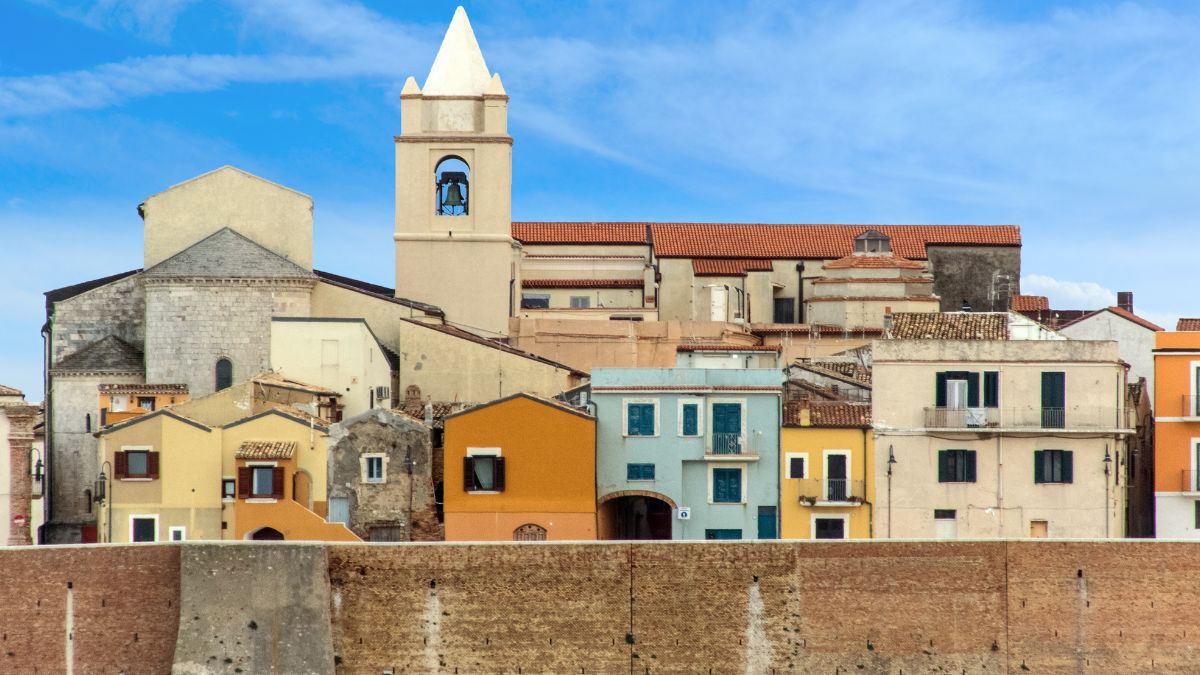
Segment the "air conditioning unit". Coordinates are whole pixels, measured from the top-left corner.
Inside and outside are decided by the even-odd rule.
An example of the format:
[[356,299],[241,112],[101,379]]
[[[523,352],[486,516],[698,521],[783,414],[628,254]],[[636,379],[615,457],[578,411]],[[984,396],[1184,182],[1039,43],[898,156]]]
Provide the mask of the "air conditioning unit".
[[390,400],[390,386],[375,386],[375,392],[376,400],[383,401]]

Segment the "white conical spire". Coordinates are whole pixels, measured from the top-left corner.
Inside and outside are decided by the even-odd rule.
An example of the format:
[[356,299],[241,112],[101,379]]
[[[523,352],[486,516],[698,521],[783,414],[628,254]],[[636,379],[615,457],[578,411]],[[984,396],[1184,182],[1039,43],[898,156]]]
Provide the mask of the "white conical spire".
[[479,96],[484,93],[491,77],[465,11],[460,5],[456,10],[421,92],[427,96]]

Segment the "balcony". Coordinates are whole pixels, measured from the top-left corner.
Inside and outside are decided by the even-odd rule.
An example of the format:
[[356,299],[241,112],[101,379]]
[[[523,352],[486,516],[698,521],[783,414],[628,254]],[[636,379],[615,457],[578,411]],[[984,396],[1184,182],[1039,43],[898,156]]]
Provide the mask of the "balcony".
[[800,490],[799,500],[810,505],[844,505],[848,503],[859,503],[865,500],[865,484],[863,480],[841,479],[803,479],[798,481]]
[[1092,407],[1054,408],[1035,406],[1002,408],[963,408],[933,407],[925,408],[924,426],[928,429],[983,430],[1010,431],[1031,431],[1047,429],[1066,430],[1124,430],[1128,426],[1121,409],[1110,407]]
[[713,432],[711,435],[711,445],[708,454],[719,455],[737,455],[746,454],[745,443],[745,439],[740,433],[726,432]]

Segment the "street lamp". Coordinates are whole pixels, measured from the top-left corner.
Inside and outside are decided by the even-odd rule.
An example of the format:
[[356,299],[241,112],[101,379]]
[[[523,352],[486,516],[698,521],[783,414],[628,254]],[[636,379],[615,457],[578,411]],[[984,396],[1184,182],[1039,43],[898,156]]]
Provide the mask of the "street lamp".
[[892,507],[892,484],[893,468],[897,461],[894,455],[894,449],[892,445],[889,445],[889,452],[887,472],[887,493],[888,527],[888,538],[891,539],[892,535],[892,522],[894,518]]
[[39,449],[33,448],[31,451],[31,475],[32,479],[31,492],[31,498],[39,498],[43,496],[44,492],[44,463]]
[[111,544],[112,532],[112,500],[108,493],[111,486],[111,479],[105,472],[105,466],[111,473],[112,469],[111,463],[106,460],[102,463],[101,469],[96,482],[94,493],[95,502],[104,502],[107,510],[106,515],[106,542]]

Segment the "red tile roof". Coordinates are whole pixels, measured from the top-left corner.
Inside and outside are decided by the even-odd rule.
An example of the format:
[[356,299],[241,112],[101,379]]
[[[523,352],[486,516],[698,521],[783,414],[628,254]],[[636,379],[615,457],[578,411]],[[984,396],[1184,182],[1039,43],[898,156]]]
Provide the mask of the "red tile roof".
[[[808,401],[807,405],[810,412],[810,427],[841,427],[862,428],[871,426],[871,405],[864,403],[852,403],[836,401]],[[785,405],[784,418],[784,426],[795,427],[801,426],[801,411],[806,404],[799,402],[792,402]]]
[[920,263],[899,256],[883,255],[856,255],[852,254],[825,264],[823,269],[908,269],[922,270],[926,267]]
[[643,279],[522,279],[522,288],[642,288],[644,284]]
[[1049,310],[1049,302],[1047,296],[1024,295],[1015,295],[1011,297],[1011,310],[1019,312],[1028,311]]
[[1176,331],[1187,332],[1200,331],[1200,318],[1180,318],[1177,323],[1176,327]]
[[752,324],[751,333],[758,335],[783,334],[830,335],[840,336],[844,334],[879,336],[883,334],[882,328],[869,328],[859,327],[850,329],[834,325],[806,324]]
[[697,352],[712,351],[735,352],[781,352],[781,345],[745,345],[723,344],[682,344],[677,347],[677,351],[682,352]]
[[706,257],[786,259],[837,259],[852,253],[855,237],[873,228],[890,237],[893,250],[897,255],[912,259],[927,259],[926,246],[932,244],[999,246],[1021,246],[1020,228],[1015,225],[893,225],[803,224],[698,223],[591,222],[513,222],[513,236],[525,244],[646,244],[646,225],[651,228],[656,255],[663,257]]
[[894,339],[982,340],[1009,340],[1008,327],[1008,315],[1004,313],[912,313],[894,313],[890,337]]
[[696,276],[740,276],[749,271],[772,271],[772,266],[770,260],[738,259],[710,258],[697,258],[692,260],[693,266],[693,271]]
[[1153,331],[1164,331],[1165,329],[1139,316],[1120,307],[1113,306],[1106,308],[1106,310],[1130,321],[1149,329]]
[[646,223],[626,222],[512,222],[512,237],[524,243],[549,244],[648,244]]

